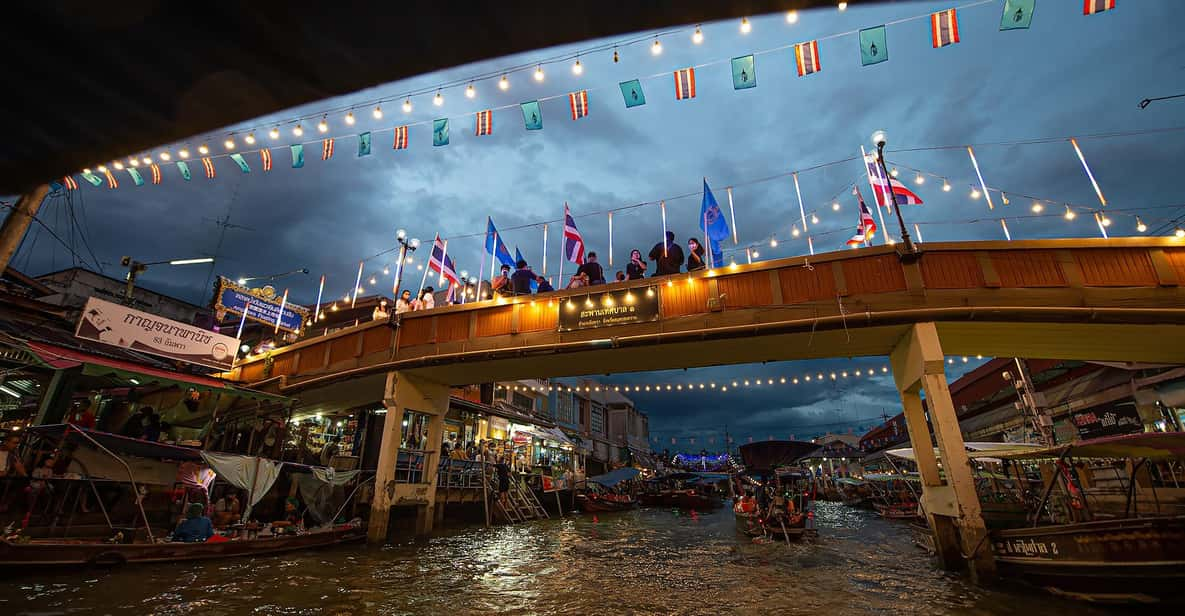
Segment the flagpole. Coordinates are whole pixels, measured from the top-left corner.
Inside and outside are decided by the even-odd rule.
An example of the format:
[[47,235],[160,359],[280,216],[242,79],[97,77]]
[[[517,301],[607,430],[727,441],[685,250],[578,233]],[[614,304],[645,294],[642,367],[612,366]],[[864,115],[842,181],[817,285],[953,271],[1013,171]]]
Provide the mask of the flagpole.
[[[986,200],[990,210],[994,210],[994,206],[992,202],[991,196],[985,183],[975,156],[972,147],[968,145],[967,150]],[[895,196],[894,198],[894,203],[896,203]],[[1097,183],[1095,187],[1097,191]],[[1077,147],[1075,142],[1075,148]]]
[[424,271],[419,291],[416,296],[416,300],[419,300],[422,296],[428,274],[431,270],[432,254],[434,251],[436,243],[439,239],[438,232],[435,236]]
[[805,217],[805,213],[798,179],[798,173],[794,172],[792,175],[799,207],[800,211],[801,222],[803,229],[803,233],[807,233],[808,231],[807,221]]
[[358,289],[360,285],[360,281],[363,273],[364,261],[360,261],[357,276],[352,295],[351,304],[351,308],[354,308],[355,306],[358,294]]
[[707,228],[707,216],[705,211],[703,218],[703,223],[705,246],[708,259],[708,268],[715,268],[714,257]]
[[663,232],[662,243],[663,241],[663,255],[665,259],[668,255],[668,245],[666,216],[665,199],[660,202]]
[[313,318],[314,324],[318,320],[320,309],[320,303],[321,303],[324,286],[325,278],[324,274],[320,277],[320,281],[319,288]]
[[566,244],[566,239],[567,217],[569,213],[568,203],[564,202],[564,212],[563,225],[564,231],[561,235],[560,257],[557,278],[557,284],[555,288],[564,288],[562,279],[563,273],[563,267],[565,258]]
[[732,231],[734,239],[734,246],[739,244],[737,228],[735,221],[735,212],[733,204],[732,187],[727,187],[726,190],[727,193],[730,211],[730,216],[732,224]]
[[[888,246],[889,238],[883,215],[882,205],[876,199],[876,187],[873,183],[871,175],[866,171],[870,186],[873,192],[875,207],[881,224],[880,228],[882,232],[882,243]],[[864,146],[861,144],[861,158],[867,168],[866,152]],[[892,190],[891,184],[888,188],[891,193]]]
[[546,265],[547,257],[548,233],[548,224],[543,224],[543,239],[542,262],[542,273],[545,277],[547,273],[547,263]]
[[609,249],[608,264],[611,268],[613,264],[613,213],[611,210],[608,214],[608,245]]
[[283,312],[286,307],[286,303],[288,298],[289,291],[290,290],[286,288],[283,296],[279,311],[278,311],[273,334],[278,333],[281,323]]
[[448,241],[447,239],[443,241],[442,250],[442,256],[440,264],[441,281],[447,280],[449,284],[449,288],[452,288],[452,283],[451,279],[448,279],[445,270],[447,259],[447,245]]

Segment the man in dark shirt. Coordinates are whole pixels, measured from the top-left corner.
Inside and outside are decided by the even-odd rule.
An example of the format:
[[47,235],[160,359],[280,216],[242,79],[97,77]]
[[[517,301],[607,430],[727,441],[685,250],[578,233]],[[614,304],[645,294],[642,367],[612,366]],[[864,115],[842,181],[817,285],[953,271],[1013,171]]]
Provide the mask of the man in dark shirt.
[[675,232],[667,231],[664,251],[664,242],[657,243],[652,249],[649,254],[650,259],[655,262],[656,266],[654,277],[674,274],[678,274],[685,260],[682,248],[675,240]]
[[523,260],[516,261],[516,270],[511,276],[511,286],[515,295],[531,295],[531,284],[537,277],[535,273],[529,269],[527,262]]
[[537,288],[537,293],[544,293],[554,291],[553,286],[549,283],[547,279],[542,276],[536,276]]
[[601,266],[597,261],[597,257],[596,253],[591,251],[587,253],[585,263],[578,268],[577,274],[586,274],[589,285],[594,285],[605,284],[605,280],[603,270]]

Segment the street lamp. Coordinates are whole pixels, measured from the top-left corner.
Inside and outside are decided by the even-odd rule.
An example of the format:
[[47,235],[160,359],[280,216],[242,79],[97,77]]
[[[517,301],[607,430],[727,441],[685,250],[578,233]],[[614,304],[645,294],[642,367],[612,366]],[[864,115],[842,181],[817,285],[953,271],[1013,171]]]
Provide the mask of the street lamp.
[[900,210],[897,200],[883,156],[883,150],[887,141],[887,136],[884,130],[877,130],[871,135],[872,142],[876,145],[878,162],[883,176],[888,184],[886,188],[894,206],[894,210],[900,226],[901,236],[903,242],[907,253],[912,253],[916,252],[914,245],[909,235]]
[[305,268],[302,268],[291,271],[267,276],[243,277],[239,278],[235,281],[241,286],[245,286],[249,281],[258,280],[262,280],[273,281],[277,279],[296,274],[309,274],[309,269]]
[[397,266],[394,290],[397,299],[401,292],[400,289],[405,265],[408,257],[408,253],[417,250],[420,245],[420,240],[416,238],[408,238],[407,231],[401,228],[396,231],[396,238],[400,245],[399,261]]
[[130,305],[133,296],[135,281],[138,275],[143,273],[149,266],[165,264],[177,266],[210,263],[214,261],[214,257],[208,257],[181,259],[166,260],[153,262],[143,263],[136,261],[129,256],[123,256],[121,259],[121,265],[129,269],[126,278],[125,298]]

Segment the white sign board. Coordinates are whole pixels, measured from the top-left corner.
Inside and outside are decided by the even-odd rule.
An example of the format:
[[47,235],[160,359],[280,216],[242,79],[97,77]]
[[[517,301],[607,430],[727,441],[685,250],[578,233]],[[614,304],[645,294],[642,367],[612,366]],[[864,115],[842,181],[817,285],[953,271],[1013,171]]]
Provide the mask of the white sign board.
[[99,299],[91,297],[84,308],[75,333],[77,337],[167,358],[220,369],[231,369],[237,350],[237,339],[195,326],[175,321]]

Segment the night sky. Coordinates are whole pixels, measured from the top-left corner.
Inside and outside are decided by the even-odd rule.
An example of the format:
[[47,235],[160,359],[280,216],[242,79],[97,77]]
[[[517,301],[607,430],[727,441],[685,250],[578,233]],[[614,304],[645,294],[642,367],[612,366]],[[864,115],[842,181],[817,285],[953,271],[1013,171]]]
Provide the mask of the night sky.
[[[952,6],[926,2],[801,12],[795,25],[780,15],[752,18],[752,33],[743,36],[736,21],[703,24],[704,43],[693,45],[690,26],[662,38],[663,54],[651,55],[651,39],[619,49],[620,63],[613,63],[611,49],[581,56],[583,75],[573,75],[571,57],[579,51],[638,37],[631,35],[529,53],[451,69],[269,116],[161,149],[196,148],[205,141],[216,154],[229,133],[241,149],[246,131],[273,147],[275,170],[263,174],[255,151],[244,154],[253,171],[243,175],[229,158],[216,159],[217,179],[206,181],[195,158],[191,183],[166,164],[163,185],[134,187],[124,171],[114,192],[80,182],[74,230],[62,197],[51,197],[40,218],[91,262],[91,249],[107,274],[120,278],[119,257],[127,253],[143,261],[215,254],[217,265],[151,269],[139,279],[143,285],[200,304],[209,302],[212,275],[263,275],[307,267],[313,274],[283,279],[297,302],[313,303],[319,273],[327,274],[327,297],[340,298],[352,285],[359,260],[392,248],[397,227],[429,243],[436,232],[447,238],[459,270],[479,271],[486,215],[494,218],[512,252],[516,245],[538,270],[542,246],[541,221],[556,221],[568,201],[587,244],[607,261],[607,219],[605,210],[667,198],[668,224],[682,242],[697,232],[701,179],[706,176],[726,210],[725,186],[732,185],[741,247],[758,245],[761,259],[804,254],[806,236],[790,237],[799,212],[789,172],[854,157],[877,128],[889,131],[888,160],[927,203],[904,211],[908,223],[919,223],[924,241],[1004,239],[999,218],[1005,215],[1013,239],[1100,235],[1088,210],[1099,203],[1070,144],[1064,140],[1020,145],[986,144],[1173,127],[1182,124],[1185,101],[1163,101],[1140,110],[1139,100],[1185,90],[1185,45],[1177,27],[1185,21],[1185,3],[1169,0],[1119,3],[1117,10],[1087,18],[1078,2],[1039,1],[1032,29],[998,32],[1002,0],[959,10],[960,44],[932,49],[929,18],[890,23]],[[719,448],[724,425],[738,441],[864,428],[899,409],[883,357],[748,366],[616,376],[615,383],[703,382],[877,368],[878,377],[705,395],[633,395],[666,447],[673,436],[697,438],[695,447]],[[1079,141],[1109,202],[1111,236],[1136,235],[1135,213],[1155,232],[1168,235],[1182,212],[1178,165],[1185,155],[1181,132],[1156,133]],[[817,252],[842,250],[857,221],[850,186],[856,180],[870,200],[860,161],[854,160],[799,174],[805,209],[821,218],[811,229]],[[662,233],[657,204],[614,215],[614,270],[622,269],[631,248],[649,249]],[[34,275],[72,265],[70,253],[44,231],[33,230],[13,263]],[[335,157],[322,163],[316,120],[303,120],[306,166],[292,170],[288,150],[295,118],[329,109],[330,135],[337,137]],[[854,31],[886,22],[890,61],[862,68]],[[976,179],[965,149],[903,150],[974,144],[987,185],[1009,193],[1009,206],[994,195],[996,210],[968,196]],[[789,45],[819,37],[822,72],[799,78]],[[733,91],[728,59],[757,52],[757,88]],[[697,70],[697,98],[675,101],[671,70],[706,63]],[[544,130],[526,132],[517,103],[543,98]],[[648,104],[625,109],[617,83],[641,77]],[[590,116],[571,121],[565,93],[589,89]],[[451,145],[432,148],[431,119],[451,117]],[[494,107],[493,135],[475,137],[473,112]],[[392,151],[392,126],[411,122],[409,150]],[[374,130],[373,155],[356,158],[356,132]],[[559,225],[550,228],[547,272],[556,274]],[[364,281],[394,261],[386,256],[368,261]],[[408,115],[399,110],[403,94],[424,90]],[[545,81],[532,79],[535,62],[568,57],[545,67]],[[450,82],[443,107],[431,104],[436,85]],[[474,83],[476,98],[465,98],[465,83],[474,74],[494,77]],[[372,119],[373,100],[389,97],[382,120]],[[513,66],[510,89],[496,88],[502,69]],[[1039,215],[1024,194],[1052,200]],[[1081,209],[1075,221],[1063,220],[1064,202]],[[232,226],[222,235],[214,220],[228,216]],[[342,117],[353,106],[358,125],[346,126]],[[932,173],[920,186],[909,167]],[[273,143],[265,133],[278,124],[283,136]],[[949,366],[955,377],[978,362]],[[403,286],[419,286],[414,268]],[[390,278],[377,286],[389,294]]]

